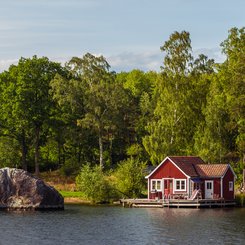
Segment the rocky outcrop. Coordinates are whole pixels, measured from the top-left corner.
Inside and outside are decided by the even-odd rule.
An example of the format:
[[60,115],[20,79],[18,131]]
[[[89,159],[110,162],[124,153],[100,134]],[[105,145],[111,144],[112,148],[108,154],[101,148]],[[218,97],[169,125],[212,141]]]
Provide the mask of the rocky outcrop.
[[2,168],[0,171],[0,208],[11,209],[64,209],[64,200],[62,196],[54,188],[50,186],[45,183],[40,179],[33,176],[29,173],[25,171],[20,169],[10,168]]

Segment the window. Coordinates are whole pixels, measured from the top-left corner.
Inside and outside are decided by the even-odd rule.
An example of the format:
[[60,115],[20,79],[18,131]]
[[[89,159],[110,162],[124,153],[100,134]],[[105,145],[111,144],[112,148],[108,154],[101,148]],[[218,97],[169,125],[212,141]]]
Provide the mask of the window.
[[174,183],[175,183],[175,191],[186,191],[186,180],[184,179],[176,179]]
[[156,191],[154,190],[161,191],[162,190],[161,185],[162,181],[160,180],[151,180],[151,191]]
[[233,191],[233,181],[229,181],[229,191]]
[[212,188],[212,183],[211,182],[207,182],[206,184],[206,188],[207,190],[211,190]]

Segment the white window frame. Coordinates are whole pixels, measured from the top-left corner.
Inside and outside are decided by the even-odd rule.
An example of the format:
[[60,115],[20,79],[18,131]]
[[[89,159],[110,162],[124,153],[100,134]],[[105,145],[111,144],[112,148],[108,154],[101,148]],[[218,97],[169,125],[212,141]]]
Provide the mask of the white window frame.
[[[156,191],[162,191],[162,180],[160,179],[151,179],[151,192]],[[160,188],[157,189],[157,182],[161,182],[160,183]],[[156,189],[153,189],[153,182],[156,182],[155,185]]]
[[229,181],[229,191],[233,191],[234,186],[233,181]]
[[[174,179],[174,192],[180,192],[188,190],[187,189],[187,183],[186,179]],[[179,185],[180,183],[180,187],[181,188],[177,189],[177,184],[178,180],[180,182]],[[182,188],[182,183],[184,180],[185,188]]]

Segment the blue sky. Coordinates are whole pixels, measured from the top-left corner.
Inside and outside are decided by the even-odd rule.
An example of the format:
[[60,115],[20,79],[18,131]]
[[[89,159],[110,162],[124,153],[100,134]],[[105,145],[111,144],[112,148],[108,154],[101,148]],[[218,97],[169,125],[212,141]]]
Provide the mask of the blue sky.
[[46,56],[52,60],[64,63],[74,56],[81,56],[88,52],[97,55],[103,55],[111,65],[111,69],[117,71],[128,71],[133,69],[152,70],[158,70],[162,63],[163,57],[160,48],[173,32],[185,30],[190,32],[194,54],[203,53],[219,62],[223,60],[220,49],[220,43],[227,38],[229,28],[245,26],[245,0],[124,0],[0,0],[0,71],[7,69],[10,64],[17,62],[20,57],[30,57],[34,55]]

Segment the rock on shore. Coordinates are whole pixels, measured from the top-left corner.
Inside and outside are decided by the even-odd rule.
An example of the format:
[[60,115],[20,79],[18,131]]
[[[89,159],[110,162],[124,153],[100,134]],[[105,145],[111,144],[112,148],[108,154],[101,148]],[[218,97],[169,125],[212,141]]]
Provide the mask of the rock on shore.
[[20,169],[10,168],[2,168],[0,171],[0,208],[9,209],[64,209],[64,200],[60,193],[52,187],[48,185],[40,179],[33,176],[29,173],[25,171]]

